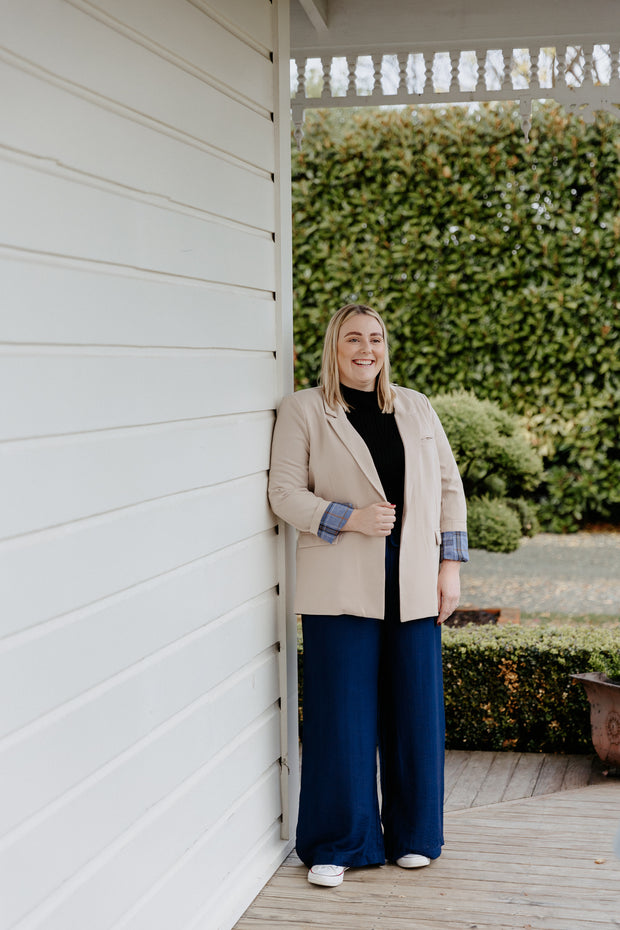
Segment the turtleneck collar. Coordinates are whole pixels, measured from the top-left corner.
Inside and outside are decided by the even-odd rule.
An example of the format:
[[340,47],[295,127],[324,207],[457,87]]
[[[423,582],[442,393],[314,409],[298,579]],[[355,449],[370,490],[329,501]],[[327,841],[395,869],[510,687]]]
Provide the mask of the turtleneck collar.
[[344,384],[340,383],[340,388],[344,399],[349,406],[357,410],[378,410],[378,401],[376,388],[372,391],[363,391],[345,386]]

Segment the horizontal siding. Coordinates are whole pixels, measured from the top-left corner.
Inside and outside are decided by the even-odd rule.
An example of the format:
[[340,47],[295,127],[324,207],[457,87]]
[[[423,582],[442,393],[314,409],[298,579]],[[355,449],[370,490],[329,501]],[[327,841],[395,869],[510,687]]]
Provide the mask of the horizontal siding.
[[0,394],[11,399],[0,414],[0,602],[0,930],[93,930],[209,924],[208,904],[240,881],[232,849],[253,849],[241,897],[267,876],[288,847],[281,839],[281,545],[265,495],[270,442],[280,380],[278,214],[274,7],[261,0],[9,0],[3,22],[0,81],[7,91],[0,100],[0,272]]
[[[245,850],[249,841],[260,840],[259,852],[267,841],[272,849],[278,843],[280,799],[278,768],[272,764],[266,774],[256,772],[262,761],[258,754],[275,750],[277,732],[273,726],[270,743],[266,742],[264,733],[259,733],[256,744],[249,744],[247,752],[241,749],[231,757],[229,767],[207,779],[178,801],[174,798],[169,808],[148,821],[142,830],[128,834],[124,843],[114,846],[108,855],[92,863],[82,882],[72,887],[69,894],[60,892],[51,901],[45,916],[45,930],[66,930],[80,927],[87,918],[89,930],[143,926],[165,930],[179,926],[173,919],[185,918],[190,907],[195,910],[198,903],[207,909],[211,897],[227,883],[239,850]],[[216,799],[226,813],[211,826]],[[116,889],[113,895],[101,896],[101,886]],[[228,895],[235,895],[235,886],[228,883]],[[212,925],[207,914],[203,926],[208,928]],[[143,890],[139,899],[134,899],[135,890]],[[142,915],[146,913],[146,923],[142,924]],[[236,794],[235,803],[227,806]],[[26,922],[23,930],[31,930]]]
[[[273,769],[279,742],[278,712],[272,701],[267,738],[261,732],[254,743],[251,728],[236,741],[230,737],[224,755],[206,764],[172,792],[168,791],[160,810],[150,808],[140,821],[133,821],[114,847],[115,854],[129,864],[123,852],[130,851],[131,883],[114,896],[110,902],[119,912],[140,889],[142,877],[149,885],[158,879],[163,869],[175,866],[187,847],[209,837],[209,832],[244,792],[261,776],[267,764]],[[119,787],[123,792],[120,799],[113,796],[114,784],[108,786],[107,798],[86,798],[81,810],[78,802],[73,812],[64,810],[29,834],[24,831],[0,859],[4,879],[7,883],[3,903],[7,920],[16,920],[57,890],[86,863],[91,874],[97,866],[92,857],[98,853],[97,842],[109,841],[119,817],[132,818],[143,806],[141,787],[143,772],[139,765],[138,771]],[[98,894],[96,913],[90,900],[89,928],[110,926],[101,920],[100,903]],[[251,690],[259,699],[268,700],[267,683],[256,674],[256,687]],[[27,888],[17,881],[25,863],[29,865],[31,880]],[[101,854],[102,865],[109,865],[111,842]],[[158,756],[155,763],[167,772],[169,765],[165,757]],[[279,797],[276,810],[263,819],[270,823],[279,816]],[[78,927],[79,923],[63,924]]]
[[250,43],[262,48],[263,52],[269,53],[273,47],[273,24],[272,20],[273,8],[271,0],[256,0],[248,5],[247,0],[188,0],[196,7],[202,10],[212,17],[216,17],[232,31],[241,36]]
[[[82,177],[68,176],[52,167],[49,174],[32,165],[4,160],[0,174],[0,197],[4,205],[0,220],[0,241],[12,243],[13,248],[68,257],[78,256],[93,261],[269,291],[275,291],[275,255],[272,237],[236,224],[229,225],[205,216],[180,212],[167,204],[153,203],[133,192],[131,198],[113,186],[106,188]],[[29,192],[28,210],[24,202],[24,190]]]
[[17,259],[0,249],[0,273],[3,284],[3,299],[0,305],[0,343],[29,343],[35,334],[37,343],[55,345],[109,345],[150,347],[231,348],[254,351],[273,351],[276,337],[275,304],[272,294],[240,288],[226,288],[158,273],[147,274],[79,261],[34,260],[28,255]]
[[[269,113],[261,114],[193,74],[88,14],[86,3],[81,9],[63,0],[25,0],[19,4],[13,2],[14,14],[3,18],[3,45],[12,55],[48,72],[50,84],[62,82],[69,90],[82,95],[92,94],[105,105],[133,119],[159,125],[163,131],[179,133],[263,170],[274,171],[274,132]],[[245,68],[254,56],[252,49],[240,46],[235,61],[239,68]],[[168,16],[174,18],[176,3],[170,1]],[[148,15],[146,3],[142,0],[143,17]]]
[[44,532],[21,537],[19,545],[4,542],[0,547],[0,602],[13,608],[5,610],[0,618],[0,637],[18,632],[189,563],[223,547],[264,531],[273,525],[274,519],[267,505],[265,474],[259,474],[194,492],[188,492]]
[[[252,902],[282,863],[282,857],[274,857],[273,853],[281,826],[278,822],[264,834],[258,836],[253,845],[249,845],[244,841],[243,823],[237,815],[234,823],[235,833],[230,828],[222,839],[230,849],[226,879],[215,889],[207,904],[202,907],[194,918],[185,925],[184,930],[225,930],[234,925],[247,909],[246,900]],[[231,888],[246,888],[246,897],[231,896]],[[248,876],[251,876],[252,884],[248,885]]]
[[[278,581],[276,569],[276,535],[269,530],[159,577],[44,625],[32,633],[0,642],[0,739],[14,732],[19,740],[25,737],[18,731],[93,688],[122,673],[141,661],[274,588]],[[24,682],[38,682],[37,688],[24,688]],[[14,811],[8,810],[12,825],[16,824]]]
[[161,886],[136,913],[131,915],[127,925],[128,930],[168,930],[174,920],[186,922],[194,915],[198,907],[202,905],[204,928],[211,924],[209,901],[221,890],[223,883],[228,883],[231,895],[236,884],[230,882],[238,853],[254,845],[258,839],[264,841],[264,823],[279,824],[279,770],[275,765],[259,779],[250,783],[247,791],[213,831],[210,843],[198,844],[186,854],[182,868],[176,868],[167,875]]
[[[45,72],[34,74],[24,69],[23,62],[9,64],[0,60],[0,85],[7,88],[22,101],[18,109],[3,94],[0,100],[0,136],[14,152],[29,153],[45,152],[48,161],[80,175],[86,181],[102,178],[126,189],[138,191],[144,196],[158,196],[171,204],[183,205],[257,228],[272,230],[274,219],[273,186],[269,173],[253,171],[239,162],[225,160],[200,146],[195,140],[164,134],[158,125],[145,124],[103,107],[100,101],[68,94],[64,88],[47,82]],[[136,158],[136,153],[149,150],[149,159]],[[49,120],[48,113],[54,113],[54,121]]]
[[[220,25],[206,3],[202,8],[193,6],[185,0],[150,0],[146,17],[143,0],[96,0],[89,2],[73,1],[86,12],[95,16],[103,14],[108,21],[136,41],[148,43],[148,47],[172,60],[181,67],[191,67],[207,81],[215,81],[268,111],[273,110],[273,74],[267,45],[262,54],[256,50],[242,48],[244,68],[237,67],[243,40],[237,33],[237,29]],[[258,6],[264,6],[256,21],[270,23],[270,13],[264,0],[259,0]],[[241,12],[244,31],[247,27],[247,3]],[[269,30],[264,37],[270,43],[271,37]]]
[[[273,354],[207,351],[192,353],[174,352],[164,353],[128,351],[121,355],[112,350],[52,351],[41,349],[0,349],[0,396],[14,396],[16,403],[0,410],[0,439],[13,439],[133,426],[143,424],[232,414],[236,411],[256,411],[273,409],[276,396],[276,374]],[[41,384],[53,385],[53,391],[41,392]]]
[[[269,411],[199,419],[132,429],[113,429],[4,444],[0,449],[0,537],[23,534],[181,492],[220,483],[263,471],[268,468],[273,414]],[[75,481],[81,476],[88,480]]]
[[[257,675],[254,656],[260,656],[260,667],[273,667],[275,662],[272,594],[265,594],[158,652],[103,686],[92,689],[57,713],[48,715],[2,744],[2,786],[15,800],[14,807],[3,814],[2,830],[8,833],[59,798],[63,808],[82,796],[89,778],[94,786],[101,779],[129,766],[147,737],[174,743],[175,734],[165,734],[175,717],[206,697],[210,688],[222,687],[219,705],[221,718],[217,726],[211,716],[209,727],[197,729],[195,714],[190,729],[199,740],[203,754],[210,759],[219,727],[221,741],[234,738],[232,708],[228,708],[229,699],[227,678],[247,674],[250,680]],[[212,650],[223,644],[227,649],[242,633],[246,639],[234,656],[218,655]],[[15,835],[17,841],[26,834],[37,838],[42,817],[36,817],[34,830],[26,823]],[[19,783],[24,771],[38,771],[40,766],[47,774],[46,780],[33,779],[27,784]],[[186,743],[188,733],[185,727],[185,738],[180,744],[188,756],[179,760],[181,766],[191,763],[193,748]],[[278,679],[266,671],[262,678],[270,696]],[[14,847],[10,837],[5,837],[4,845]],[[197,713],[205,724],[205,715],[198,706]]]

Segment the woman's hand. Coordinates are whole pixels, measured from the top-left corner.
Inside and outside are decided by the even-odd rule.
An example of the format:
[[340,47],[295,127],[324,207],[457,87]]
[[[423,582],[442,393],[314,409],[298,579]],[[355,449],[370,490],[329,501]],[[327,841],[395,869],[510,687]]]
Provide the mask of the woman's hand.
[[438,605],[438,623],[441,624],[454,612],[458,605],[460,597],[460,562],[451,560],[443,560],[440,566],[437,589]]
[[387,503],[375,503],[361,509],[354,509],[342,530],[346,531],[357,532],[370,536],[389,536],[395,523],[395,505]]

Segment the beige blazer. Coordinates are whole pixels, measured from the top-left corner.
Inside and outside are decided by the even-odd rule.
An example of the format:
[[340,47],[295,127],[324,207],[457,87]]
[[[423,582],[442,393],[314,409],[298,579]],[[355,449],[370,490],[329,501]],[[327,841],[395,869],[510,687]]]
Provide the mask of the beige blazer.
[[[352,532],[340,533],[332,544],[316,536],[323,513],[330,502],[337,501],[359,508],[387,500],[369,449],[340,406],[336,411],[327,406],[320,388],[311,388],[284,398],[279,409],[273,437],[268,499],[275,514],[298,529],[295,609],[297,613],[331,615],[348,614],[361,617],[384,618],[385,539]],[[441,531],[466,531],[466,506],[461,479],[444,430],[427,397],[412,390],[395,386],[395,416],[405,451],[405,489],[400,551],[400,584],[401,620],[406,621],[438,615],[437,584]]]

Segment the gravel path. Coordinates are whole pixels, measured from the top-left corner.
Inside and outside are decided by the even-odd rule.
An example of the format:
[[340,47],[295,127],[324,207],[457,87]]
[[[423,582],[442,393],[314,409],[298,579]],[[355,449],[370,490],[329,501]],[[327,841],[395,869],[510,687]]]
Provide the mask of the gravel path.
[[620,616],[620,533],[602,532],[565,535],[540,534],[533,538],[523,540],[519,549],[512,553],[491,553],[481,550],[470,550],[470,562],[462,566],[462,606],[489,607],[493,606],[514,607],[526,612],[556,612],[575,615],[589,613]]

